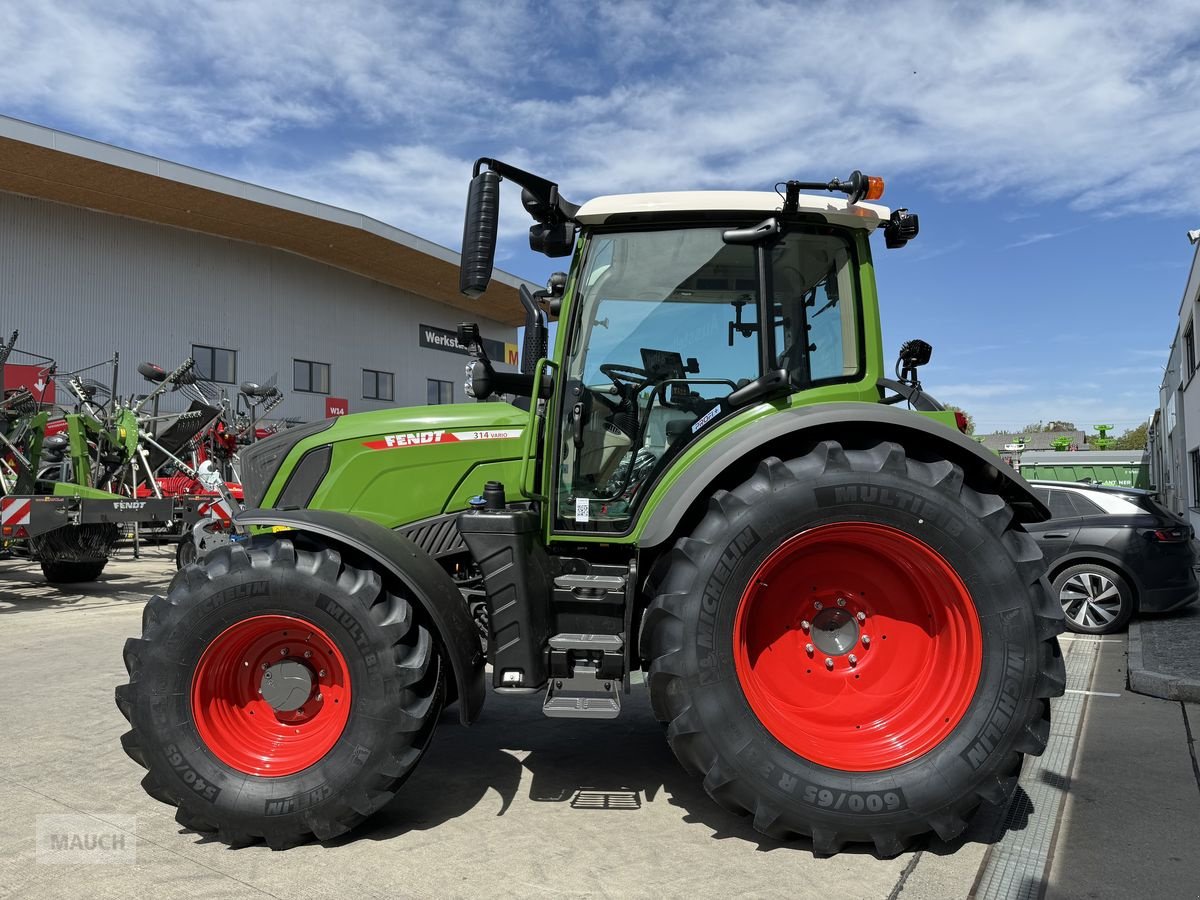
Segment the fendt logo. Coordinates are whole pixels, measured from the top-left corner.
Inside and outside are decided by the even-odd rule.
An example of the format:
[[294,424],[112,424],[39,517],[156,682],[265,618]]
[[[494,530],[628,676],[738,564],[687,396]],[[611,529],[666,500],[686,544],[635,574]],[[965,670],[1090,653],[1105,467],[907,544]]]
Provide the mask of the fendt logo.
[[443,430],[389,435],[380,440],[364,442],[364,446],[373,449],[384,449],[425,445],[458,440],[454,435]]
[[363,446],[371,449],[380,450],[454,442],[475,441],[506,440],[519,438],[523,433],[522,429],[486,429],[452,432],[442,430],[417,432],[389,435],[382,438],[363,442]]
[[120,511],[134,511],[143,509],[146,505],[146,501],[116,501],[112,504],[114,509]]

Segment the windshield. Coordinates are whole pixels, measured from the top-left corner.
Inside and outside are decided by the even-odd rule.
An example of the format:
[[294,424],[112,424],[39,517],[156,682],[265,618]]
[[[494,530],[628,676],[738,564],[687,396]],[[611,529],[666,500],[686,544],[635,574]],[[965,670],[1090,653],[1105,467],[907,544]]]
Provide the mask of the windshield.
[[[563,424],[558,511],[559,527],[620,531],[627,524],[633,504],[671,457],[716,421],[734,411],[728,396],[763,375],[763,367],[787,370],[790,382],[800,389],[822,379],[841,379],[857,375],[856,303],[847,241],[829,230],[788,232],[765,251],[754,245],[724,243],[724,227],[632,231],[593,235],[590,241],[566,348],[566,407]],[[772,288],[771,327],[760,329],[764,306],[758,272],[768,266]]]

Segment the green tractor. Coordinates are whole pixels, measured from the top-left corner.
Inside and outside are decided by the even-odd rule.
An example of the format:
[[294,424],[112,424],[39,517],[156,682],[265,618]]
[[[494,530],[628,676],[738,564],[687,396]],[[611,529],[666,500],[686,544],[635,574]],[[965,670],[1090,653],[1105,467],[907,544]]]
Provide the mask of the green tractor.
[[[129,682],[115,692],[130,726],[122,745],[148,771],[142,784],[153,797],[178,807],[178,822],[234,846],[263,840],[273,848],[338,837],[389,802],[421,759],[444,706],[454,703],[464,726],[481,715],[487,678],[496,693],[535,695],[552,719],[614,719],[640,676],[673,752],[715,800],[773,838],[808,837],[819,855],[862,841],[890,857],[927,832],[952,840],[981,802],[1004,804],[1014,789],[1024,754],[1041,754],[1049,737],[1050,698],[1063,693],[1062,611],[1047,593],[1040,550],[1020,524],[1049,516],[1018,475],[954,427],[955,416],[922,392],[915,373],[931,352],[922,341],[905,344],[895,379],[885,376],[870,237],[878,229],[892,248],[917,235],[917,216],[872,204],[883,183],[855,172],[847,181],[780,184],[778,192],[693,192],[600,197],[580,206],[565,201],[555,184],[494,159],[477,162],[467,199],[461,290],[478,298],[491,279],[502,178],[522,186],[533,249],[573,261],[543,292],[520,291],[527,319],[521,372],[497,372],[474,325],[460,326],[459,341],[471,351],[467,393],[487,402],[363,413],[296,428],[242,451],[247,510],[237,517],[234,541],[184,569],[145,609],[142,636],[125,645]],[[559,321],[554,351],[547,353],[547,313]]]

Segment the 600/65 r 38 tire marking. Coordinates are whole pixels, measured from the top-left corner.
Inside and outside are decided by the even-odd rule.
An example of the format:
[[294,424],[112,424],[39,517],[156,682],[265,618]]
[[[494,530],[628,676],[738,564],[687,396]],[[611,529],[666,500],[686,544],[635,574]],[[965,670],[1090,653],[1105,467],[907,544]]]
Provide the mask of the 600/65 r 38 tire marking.
[[279,850],[310,839],[329,840],[349,830],[392,799],[428,745],[445,697],[440,652],[418,606],[402,585],[385,584],[377,571],[348,564],[337,550],[315,546],[302,549],[289,539],[259,538],[253,545],[224,546],[177,573],[165,597],[154,596],[144,609],[142,637],[126,642],[125,659],[131,682],[116,689],[117,705],[131,724],[121,743],[130,757],[148,770],[141,784],[154,798],[177,807],[178,822],[236,847],[260,840]]
[[[1040,549],[1016,524],[1006,502],[934,452],[924,459],[891,441],[848,447],[827,439],[792,460],[765,459],[752,476],[732,490],[715,492],[703,520],[662,558],[652,574],[656,592],[641,625],[641,655],[649,661],[648,685],[654,713],[668,724],[668,742],[686,770],[703,776],[705,790],[725,809],[753,816],[754,828],[774,838],[810,836],[816,853],[835,853],[847,842],[872,842],[881,856],[896,855],[913,837],[931,831],[947,841],[960,834],[979,802],[1004,803],[1014,790],[1022,753],[1041,754],[1049,734],[1049,698],[1062,693],[1065,675],[1055,636],[1062,631],[1062,610],[1048,592]],[[906,642],[890,656],[897,675],[889,675],[883,646],[901,638]]]

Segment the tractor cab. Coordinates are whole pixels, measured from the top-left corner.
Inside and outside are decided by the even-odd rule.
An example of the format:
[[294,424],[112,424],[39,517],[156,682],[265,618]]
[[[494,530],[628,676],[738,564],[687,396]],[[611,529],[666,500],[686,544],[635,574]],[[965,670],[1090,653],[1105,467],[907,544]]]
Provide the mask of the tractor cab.
[[[497,212],[500,175],[524,186],[524,206],[539,222],[530,229],[530,246],[552,256],[574,252],[573,274],[561,297],[539,292],[560,323],[552,376],[540,381],[555,414],[547,444],[551,527],[556,533],[628,532],[650,492],[682,453],[735,414],[762,404],[785,406],[840,400],[879,402],[880,333],[867,236],[882,225],[890,246],[902,246],[917,233],[917,216],[866,202],[882,195],[883,181],[856,173],[846,180],[823,183],[787,182],[781,192],[687,192],[605,196],[578,207],[562,199],[554,185],[495,160],[480,160],[472,183],[463,247],[476,250],[475,258],[464,257],[462,290],[477,295],[486,285],[492,244],[470,237],[495,233],[489,218]],[[538,359],[525,354],[525,387],[506,380],[508,389],[530,391]],[[492,382],[470,377],[467,394],[486,398]],[[543,326],[526,292],[527,328],[534,331]],[[803,187],[847,194],[844,200],[801,193]]]

